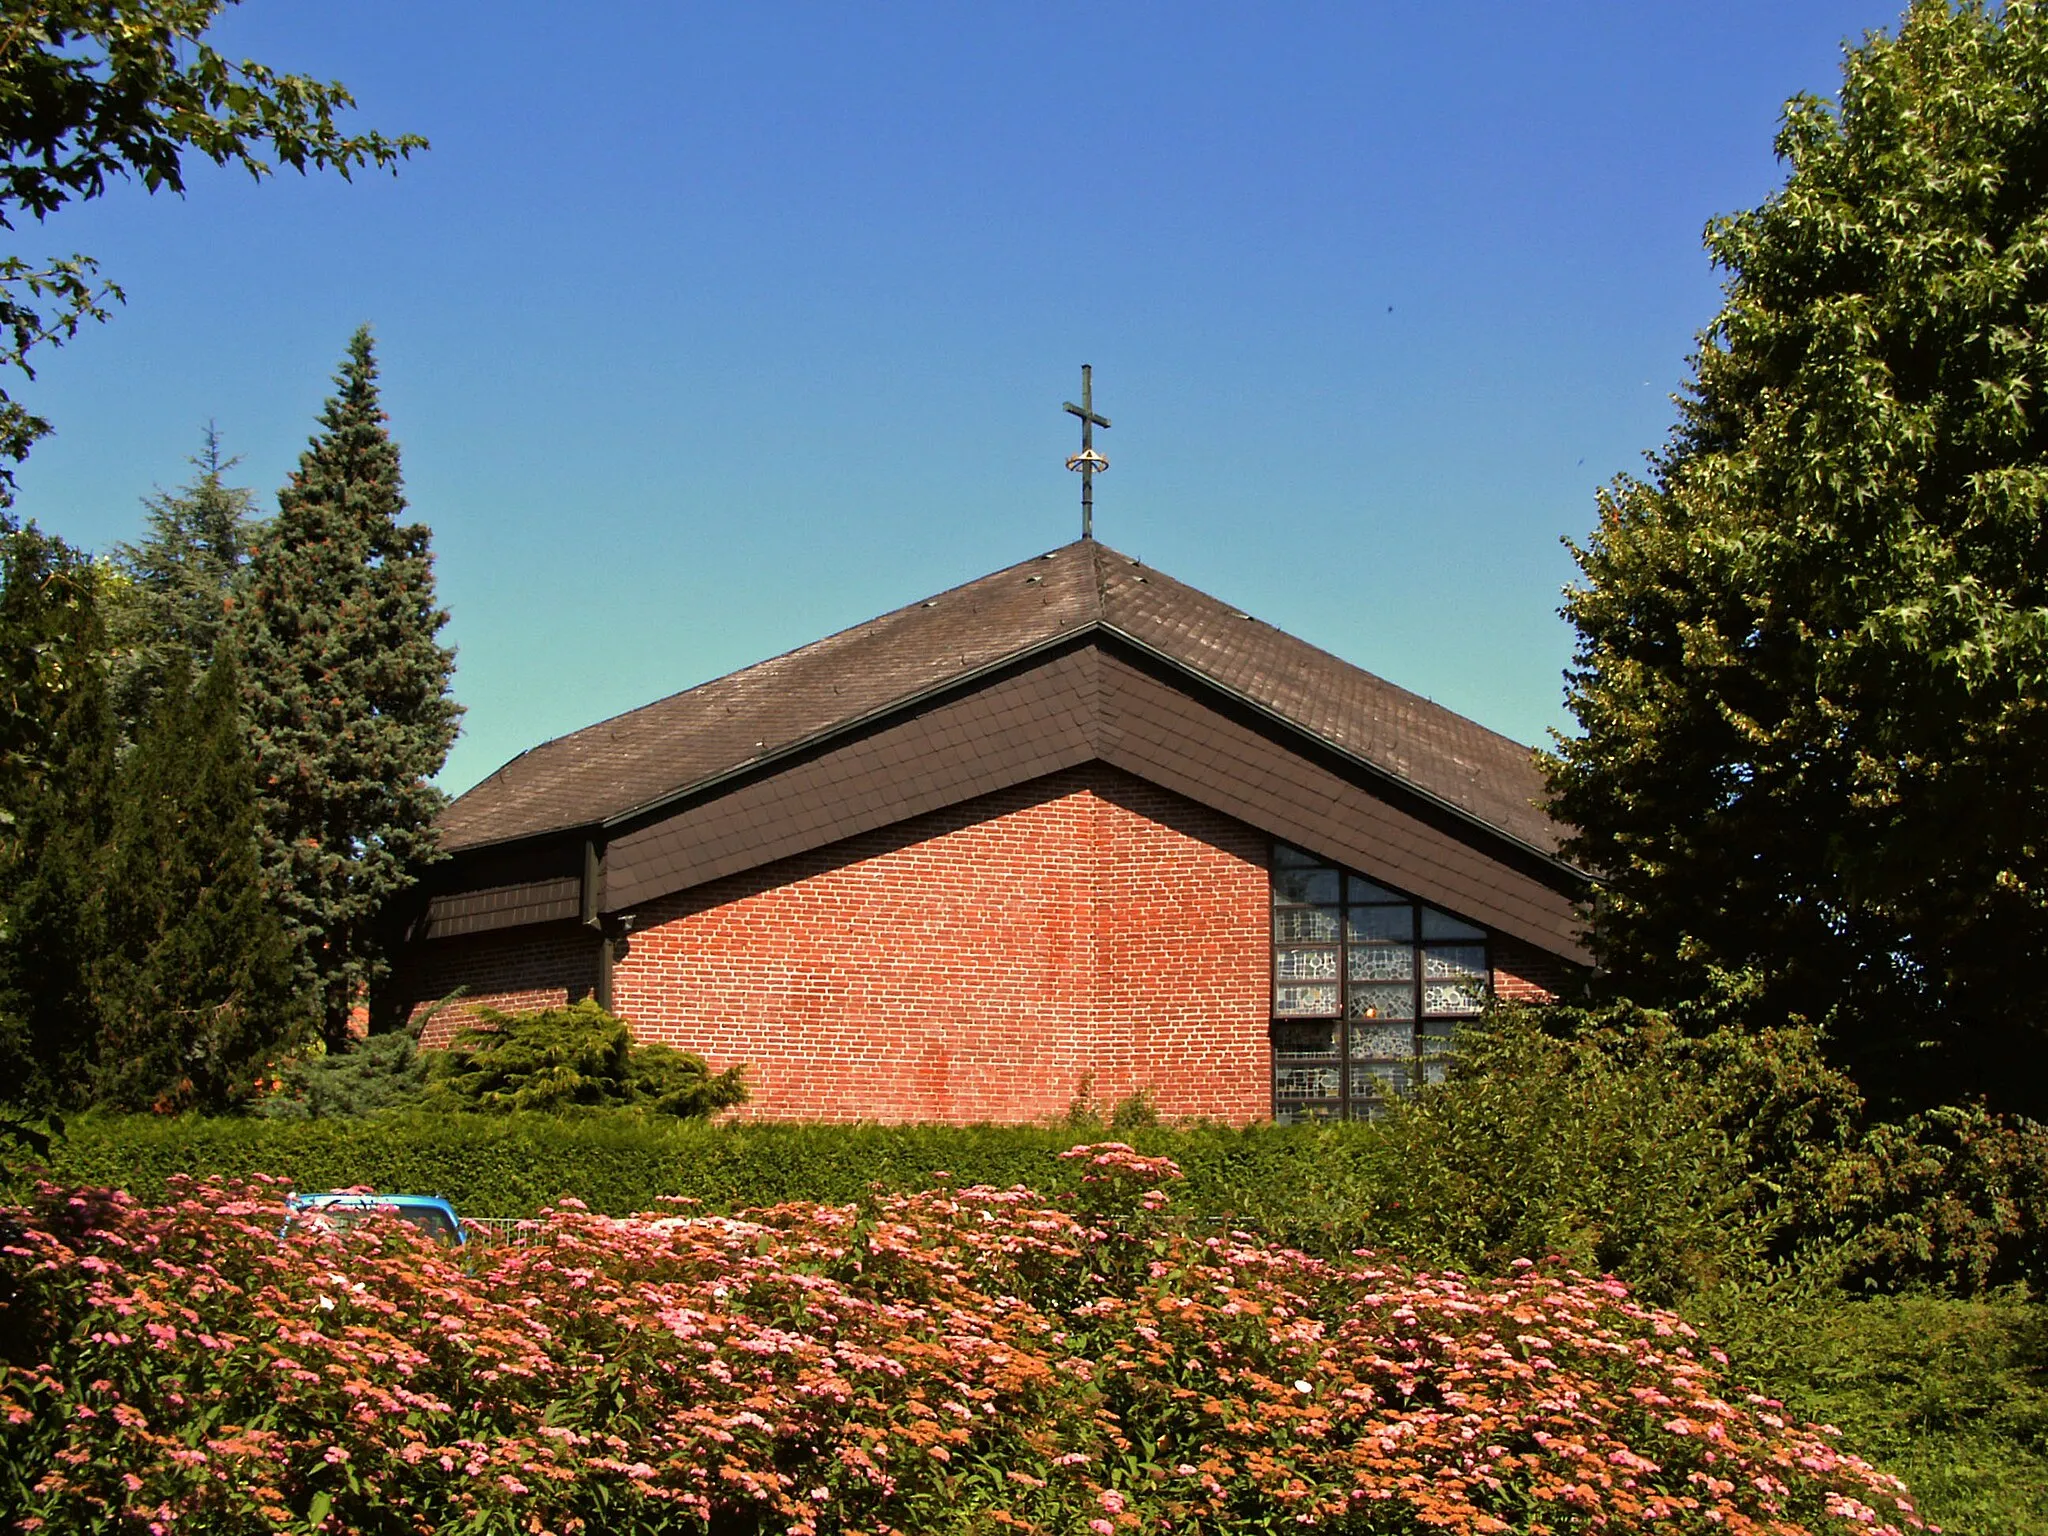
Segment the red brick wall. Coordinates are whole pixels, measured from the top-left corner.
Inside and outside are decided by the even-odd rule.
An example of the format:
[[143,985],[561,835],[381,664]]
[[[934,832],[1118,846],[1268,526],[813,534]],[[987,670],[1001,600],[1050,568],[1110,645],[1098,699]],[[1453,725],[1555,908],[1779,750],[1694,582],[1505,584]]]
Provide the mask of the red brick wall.
[[1584,973],[1568,962],[1511,939],[1496,936],[1490,943],[1494,994],[1504,1001],[1533,1004],[1550,1004],[1575,991]]
[[437,1010],[423,1032],[423,1044],[444,1047],[482,1006],[505,1012],[535,1011],[589,995],[595,985],[597,936],[571,923],[497,931],[449,939],[415,947],[392,980],[393,995],[411,1001],[408,1016],[414,1018],[459,987],[467,988],[461,999]]
[[669,898],[643,909],[614,977],[614,1003],[641,1036],[700,1050],[717,1065],[747,1062],[754,1116],[932,1121],[1027,1120],[1064,1112],[1085,1077],[1102,1102],[1151,1087],[1163,1112],[1250,1119],[1267,1109],[1264,839],[1243,826],[1099,765],[1062,774]]
[[1095,800],[1097,958],[1093,983],[1102,1011],[1125,1035],[1119,1072],[1097,1074],[1095,1096],[1106,1102],[1137,1090],[1151,1090],[1162,1113],[1173,1116],[1207,1116],[1239,1123],[1271,1113],[1268,839],[1263,833],[1137,779],[1107,769],[1096,771],[1089,792]]

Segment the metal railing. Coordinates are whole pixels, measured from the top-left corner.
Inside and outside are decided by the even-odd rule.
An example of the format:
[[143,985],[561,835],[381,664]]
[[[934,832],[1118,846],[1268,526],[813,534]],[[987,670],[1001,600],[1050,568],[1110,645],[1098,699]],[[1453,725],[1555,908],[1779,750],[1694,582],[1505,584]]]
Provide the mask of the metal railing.
[[533,1243],[542,1234],[543,1224],[528,1218],[462,1216],[460,1221],[469,1240],[492,1245],[508,1245],[523,1246]]

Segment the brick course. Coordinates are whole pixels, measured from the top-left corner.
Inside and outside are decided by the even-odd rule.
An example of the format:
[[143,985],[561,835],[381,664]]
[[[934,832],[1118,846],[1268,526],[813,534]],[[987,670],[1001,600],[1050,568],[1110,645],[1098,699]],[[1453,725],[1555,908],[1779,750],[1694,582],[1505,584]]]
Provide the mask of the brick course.
[[1492,987],[1495,996],[1505,1001],[1529,1004],[1550,1004],[1576,990],[1582,971],[1561,958],[1546,954],[1528,945],[1495,935],[1490,942],[1489,953],[1492,969]]

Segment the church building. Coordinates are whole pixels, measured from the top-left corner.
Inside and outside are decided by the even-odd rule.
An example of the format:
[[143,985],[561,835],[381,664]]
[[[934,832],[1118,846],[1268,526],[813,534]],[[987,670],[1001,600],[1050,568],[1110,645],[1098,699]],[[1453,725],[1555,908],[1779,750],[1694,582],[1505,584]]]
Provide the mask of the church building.
[[629,1021],[636,1035],[745,1067],[752,1117],[846,1121],[1026,1121],[1061,1114],[1083,1089],[1102,1103],[1147,1091],[1163,1114],[1233,1121],[1365,1116],[1408,1085],[1440,1075],[1451,1030],[1494,997],[1545,999],[1586,965],[1575,908],[1586,878],[1561,858],[1530,750],[1086,538],[791,652],[533,748],[453,802],[440,823],[445,853],[391,986],[414,1013],[463,988],[426,1026],[427,1044],[444,1043],[479,1004],[513,1012],[591,996]]

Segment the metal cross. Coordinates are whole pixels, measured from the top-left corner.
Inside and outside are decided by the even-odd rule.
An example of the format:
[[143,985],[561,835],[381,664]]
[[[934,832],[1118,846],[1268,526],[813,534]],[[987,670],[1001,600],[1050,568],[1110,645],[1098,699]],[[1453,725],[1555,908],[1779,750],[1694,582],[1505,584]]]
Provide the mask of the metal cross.
[[1082,475],[1082,538],[1092,540],[1092,481],[1094,474],[1110,467],[1107,458],[1095,452],[1092,443],[1093,427],[1111,428],[1109,419],[1094,412],[1092,405],[1092,368],[1084,363],[1082,367],[1082,403],[1078,406],[1070,402],[1064,403],[1064,410],[1080,418],[1082,425],[1082,445],[1080,453],[1067,457],[1066,466]]

